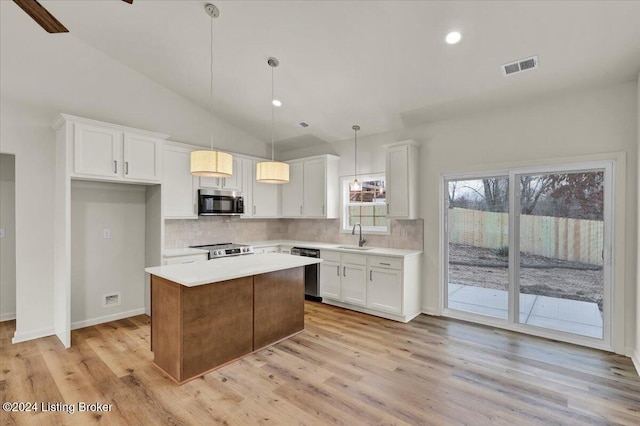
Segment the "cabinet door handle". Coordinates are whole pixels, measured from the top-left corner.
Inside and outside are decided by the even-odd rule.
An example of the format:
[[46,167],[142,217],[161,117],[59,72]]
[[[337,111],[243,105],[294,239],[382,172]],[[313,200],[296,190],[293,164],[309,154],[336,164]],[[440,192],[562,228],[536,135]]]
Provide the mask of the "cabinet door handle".
[[322,208],[322,215],[325,215],[325,205],[323,205]]
[[340,276],[339,271],[340,267],[338,264],[337,269],[337,276]]
[[343,276],[347,277],[346,276],[346,266],[344,266],[343,269]]
[[256,212],[256,207],[254,204],[253,209],[253,213],[255,216]]
[[125,175],[128,175],[129,171],[128,170],[128,161],[125,161]]
[[373,281],[372,276],[372,272],[374,271],[370,270],[370,281]]
[[387,214],[389,214],[389,211],[390,205],[391,204],[387,203]]
[[300,215],[304,214],[303,213],[303,206],[300,206]]
[[117,160],[114,160],[114,173],[117,174]]
[[193,213],[196,214],[197,214],[196,202],[195,204],[194,202],[193,207]]

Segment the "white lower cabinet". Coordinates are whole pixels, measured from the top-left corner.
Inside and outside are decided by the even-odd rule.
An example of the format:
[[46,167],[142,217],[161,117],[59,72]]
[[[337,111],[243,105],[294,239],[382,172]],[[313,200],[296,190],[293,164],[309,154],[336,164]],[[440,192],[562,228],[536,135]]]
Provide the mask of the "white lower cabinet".
[[280,253],[287,254],[291,254],[291,249],[294,247],[290,246],[279,246],[278,251]]
[[[320,265],[320,275],[321,279],[320,288],[320,294],[323,299],[329,299],[339,301],[341,300],[341,266],[339,261],[336,262],[325,260]],[[324,259],[323,252],[320,257]]]
[[358,306],[366,306],[367,301],[366,296],[366,263],[367,261],[366,256],[351,254],[341,254],[337,252],[321,251],[321,257],[324,261],[321,264],[321,270],[320,274],[321,280],[321,295],[322,297]]
[[259,254],[272,253],[278,253],[279,249],[278,246],[266,246],[264,247],[260,247],[254,248],[254,254],[259,255]]
[[375,267],[369,267],[367,287],[367,307],[395,314],[402,314],[403,307],[402,304],[402,270],[396,270],[386,269]]
[[165,257],[163,263],[164,265],[181,264],[192,263],[197,262],[204,261],[208,260],[208,253],[203,253],[201,254],[197,254],[185,255],[179,256]]
[[400,257],[393,257],[344,253],[323,250],[320,255],[323,260],[320,267],[320,291],[324,303],[330,304],[407,323],[421,312],[420,269],[420,255],[415,255]]

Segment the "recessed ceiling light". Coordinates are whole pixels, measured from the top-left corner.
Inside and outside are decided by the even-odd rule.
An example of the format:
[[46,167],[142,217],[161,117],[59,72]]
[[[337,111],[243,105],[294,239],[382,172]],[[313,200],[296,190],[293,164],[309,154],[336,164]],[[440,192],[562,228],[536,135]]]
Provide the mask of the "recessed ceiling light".
[[282,102],[281,101],[277,99],[273,99],[272,104],[277,107],[281,107],[282,106]]
[[448,33],[445,40],[449,44],[457,44],[461,39],[461,35],[459,32],[455,31]]

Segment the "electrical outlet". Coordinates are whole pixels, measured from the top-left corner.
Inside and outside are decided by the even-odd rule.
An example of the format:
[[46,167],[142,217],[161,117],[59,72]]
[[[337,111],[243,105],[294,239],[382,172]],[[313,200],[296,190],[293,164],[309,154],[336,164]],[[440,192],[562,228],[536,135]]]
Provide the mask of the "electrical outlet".
[[104,229],[103,232],[103,238],[106,239],[110,239],[111,237],[111,230],[109,229]]

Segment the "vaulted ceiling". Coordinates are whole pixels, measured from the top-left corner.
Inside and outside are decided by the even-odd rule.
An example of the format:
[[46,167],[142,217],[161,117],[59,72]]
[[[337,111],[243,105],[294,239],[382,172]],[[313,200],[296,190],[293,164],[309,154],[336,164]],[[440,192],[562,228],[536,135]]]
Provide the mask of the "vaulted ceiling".
[[[418,124],[498,103],[519,102],[557,92],[635,80],[640,70],[640,1],[212,1],[220,9],[220,17],[214,21],[213,61],[215,110],[218,115],[263,140],[270,141],[270,111],[271,71],[266,59],[273,55],[281,61],[275,72],[275,92],[285,105],[275,111],[275,139],[284,145],[337,141],[352,138],[352,124],[361,125],[361,136],[398,129],[408,124]],[[53,34],[48,37],[75,37],[205,108],[209,109],[210,31],[211,18],[204,12],[204,1],[135,0],[131,6],[121,1],[45,0],[40,2],[70,30],[69,34]],[[540,69],[505,77],[500,69],[502,64],[535,55],[539,57]],[[16,21],[34,33],[44,31],[14,4]],[[443,40],[450,30],[461,31],[463,39],[458,45],[448,45]],[[311,124],[307,129],[297,125],[302,121]]]

